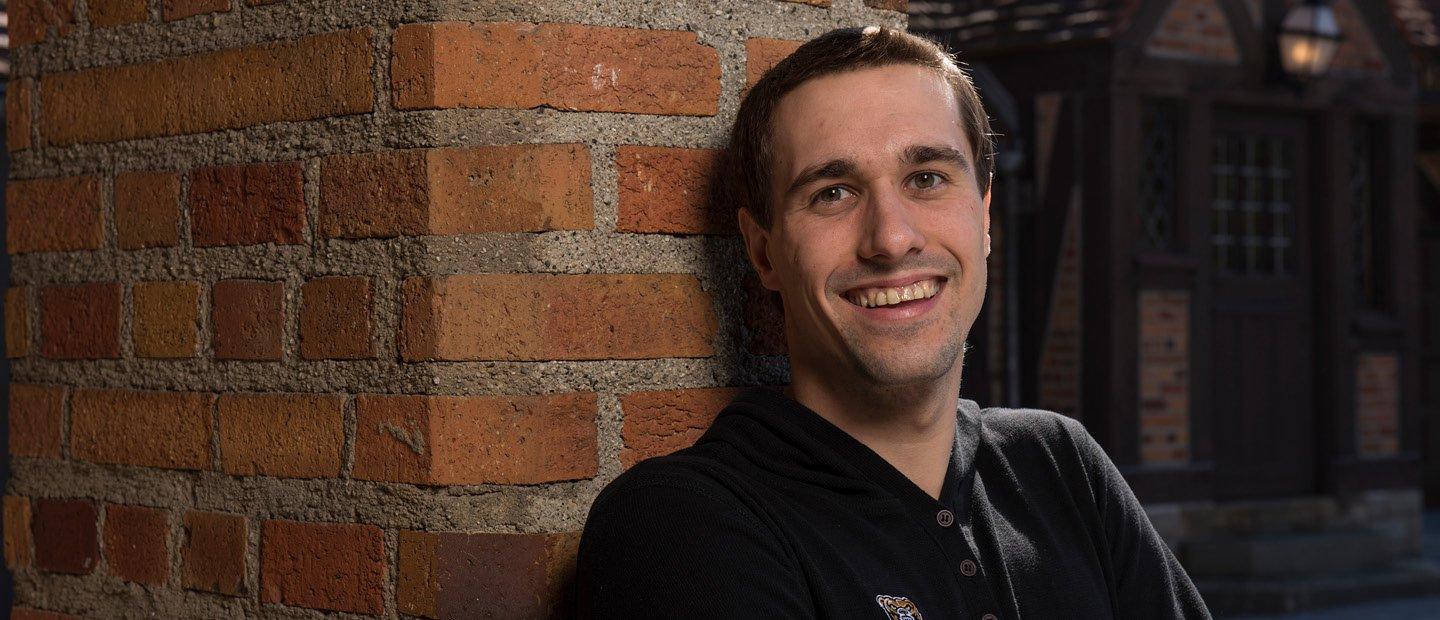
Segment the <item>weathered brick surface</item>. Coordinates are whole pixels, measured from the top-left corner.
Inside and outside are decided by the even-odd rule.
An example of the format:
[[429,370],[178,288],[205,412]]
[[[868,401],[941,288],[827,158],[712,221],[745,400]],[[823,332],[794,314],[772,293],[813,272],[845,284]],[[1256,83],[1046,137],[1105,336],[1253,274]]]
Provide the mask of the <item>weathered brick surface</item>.
[[1238,64],[1241,58],[1228,19],[1217,0],[1176,0],[1168,10],[1146,44],[1146,52],[1153,55],[1228,64]]
[[274,360],[281,359],[283,344],[284,302],[283,283],[247,280],[225,280],[214,284],[211,313],[211,321],[214,338],[213,346],[215,355],[218,359],[254,360]]
[[908,10],[908,0],[865,0],[865,4],[870,7],[880,9],[895,11],[903,13]]
[[717,112],[720,70],[717,50],[698,42],[695,33],[561,24],[447,22],[403,25],[395,31],[391,69],[395,106],[404,109],[464,107],[526,108],[547,105],[564,110],[628,112],[648,114],[711,115]]
[[269,603],[279,603],[310,608],[371,614],[379,614],[383,609],[383,590],[387,572],[383,530],[372,525],[304,522],[273,520],[263,523],[261,563],[261,601]]
[[294,477],[338,477],[341,466],[341,449],[344,438],[343,423],[343,396],[322,394],[222,394],[218,400],[222,470],[230,474]]
[[573,574],[580,532],[551,534],[460,533],[404,531],[400,533],[398,559],[401,577],[396,584],[396,605],[401,613],[431,618],[491,617],[504,618],[563,618],[573,616]]
[[627,468],[644,459],[668,454],[691,445],[704,433],[721,409],[740,392],[740,388],[709,388],[638,392],[625,395],[620,398],[624,418],[622,435],[624,444],[620,455],[622,465]]
[[10,616],[11,620],[81,620],[81,617],[62,613],[28,608],[12,607]]
[[5,332],[6,358],[25,357],[29,351],[29,335],[28,287],[15,287],[6,290],[5,301]]
[[8,4],[10,46],[18,47],[38,42],[48,37],[66,37],[75,30],[75,0],[18,0]]
[[215,396],[209,394],[115,390],[76,389],[71,399],[71,450],[74,458],[98,462],[178,469],[202,470],[211,468],[212,408]]
[[300,331],[300,344],[301,356],[306,359],[360,359],[376,357],[372,341],[373,315],[373,289],[370,277],[333,276],[313,279],[305,283],[301,288]]
[[690,149],[636,146],[620,146],[615,154],[619,178],[619,197],[617,230],[624,232],[687,234],[733,234],[737,232],[736,213],[721,202],[711,200],[710,180],[716,176],[720,151],[712,149]]
[[41,133],[53,144],[101,142],[239,128],[278,121],[306,120],[331,116],[370,112],[373,107],[370,30],[358,29],[133,65],[107,66],[49,75],[41,83]]
[[9,389],[8,426],[10,455],[17,456],[51,458],[60,458],[62,445],[62,423],[65,388],[61,386],[10,384]]
[[593,275],[487,274],[408,279],[404,286],[405,303],[402,348],[406,360],[450,360],[635,359],[667,357],[703,357],[713,353],[712,340],[717,326],[710,299],[694,276],[671,274]]
[[596,397],[592,392],[536,396],[449,396],[359,395],[356,405],[357,422],[354,473],[355,478],[422,484],[530,484],[592,477],[597,470]]
[[92,250],[100,248],[103,238],[99,178],[92,176],[81,176],[49,179],[13,180],[6,185],[6,197],[7,249],[12,254],[34,252]]
[[167,358],[195,357],[198,343],[200,284],[195,282],[139,282],[132,286],[132,335],[135,354],[140,357]]
[[298,162],[210,167],[193,172],[188,199],[190,208],[193,242],[197,247],[273,243],[280,245],[304,243],[305,210],[302,167]]
[[41,354],[46,357],[59,359],[115,358],[120,356],[120,321],[121,289],[119,284],[112,282],[46,286],[40,290]]
[[246,594],[246,555],[248,534],[246,520],[243,516],[220,513],[192,511],[186,513],[184,520],[185,541],[182,547],[182,563],[181,582],[184,587],[234,596]]
[[1060,255],[1051,286],[1052,290],[1039,362],[1039,406],[1072,417],[1079,415],[1082,353],[1081,348],[1081,331],[1083,240],[1080,224],[1081,211],[1078,202],[1070,204],[1060,242]]
[[121,249],[137,249],[151,247],[169,247],[178,244],[180,232],[180,180],[178,174],[171,172],[149,171],[128,171],[117,174],[114,181],[114,203],[117,243]]
[[38,498],[33,501],[32,532],[35,549],[34,564],[39,569],[50,572],[76,574],[90,574],[99,562],[98,525],[98,509],[92,501],[81,499],[58,499]]
[[167,512],[162,509],[140,506],[108,504],[105,509],[105,518],[103,540],[104,556],[110,572],[123,580],[152,585],[162,585],[168,580],[170,564],[169,524]]
[[1143,290],[1139,297],[1139,343],[1140,347],[1139,376],[1141,459],[1144,463],[1184,463],[1190,459],[1190,418],[1189,414],[1190,378],[1190,292],[1185,290]]
[[5,495],[3,502],[3,538],[5,563],[8,568],[13,569],[30,566],[33,559],[33,547],[31,501],[28,497]]
[[6,112],[6,135],[7,149],[12,152],[28,149],[31,145],[31,113],[33,85],[33,80],[21,78],[11,80],[8,85],[5,98]]
[[1367,458],[1395,456],[1400,450],[1399,424],[1400,416],[1400,355],[1388,352],[1368,352],[1357,355],[1355,374],[1356,398],[1355,404],[1356,418],[1355,442],[1357,454]]
[[162,16],[165,21],[172,21],[186,18],[192,16],[232,10],[231,0],[162,0]]
[[770,69],[800,46],[802,42],[788,40],[764,38],[752,38],[746,40],[746,87],[752,86]]
[[93,28],[106,28],[145,21],[147,17],[146,0],[91,0],[87,5],[87,16]]
[[322,166],[320,229],[326,237],[387,237],[401,235],[449,235],[488,232],[524,232],[593,229],[589,150],[582,144],[549,144],[440,149],[343,155],[326,158]]

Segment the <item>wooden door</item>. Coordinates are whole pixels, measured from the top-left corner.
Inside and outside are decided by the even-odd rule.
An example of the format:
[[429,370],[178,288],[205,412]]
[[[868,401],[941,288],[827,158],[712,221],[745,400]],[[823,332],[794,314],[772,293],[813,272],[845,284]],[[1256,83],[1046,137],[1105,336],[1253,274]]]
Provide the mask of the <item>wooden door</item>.
[[1307,195],[1306,173],[1309,166],[1304,123],[1298,119],[1238,115],[1218,118],[1212,138],[1210,223],[1208,251],[1212,277],[1210,305],[1212,334],[1201,336],[1201,345],[1212,348],[1211,402],[1215,405],[1216,499],[1258,498],[1303,494],[1316,490],[1317,417],[1313,407],[1314,359],[1309,244],[1312,206]]

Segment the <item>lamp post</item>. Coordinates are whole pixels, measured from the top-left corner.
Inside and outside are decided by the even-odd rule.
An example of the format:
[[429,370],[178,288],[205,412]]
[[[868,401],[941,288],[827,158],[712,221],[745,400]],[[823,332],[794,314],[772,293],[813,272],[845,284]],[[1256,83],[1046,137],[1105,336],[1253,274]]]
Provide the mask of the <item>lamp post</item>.
[[1301,79],[1313,79],[1323,76],[1328,69],[1342,38],[1338,24],[1328,0],[1304,0],[1289,11],[1282,22],[1279,35],[1279,50],[1282,67],[1286,73]]

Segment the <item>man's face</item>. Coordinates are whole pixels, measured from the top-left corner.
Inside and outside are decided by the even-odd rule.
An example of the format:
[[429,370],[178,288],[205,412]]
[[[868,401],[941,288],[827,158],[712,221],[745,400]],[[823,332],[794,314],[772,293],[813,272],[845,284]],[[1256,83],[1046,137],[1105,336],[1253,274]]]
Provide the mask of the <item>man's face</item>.
[[740,217],[749,255],[763,284],[783,297],[791,361],[835,382],[864,381],[879,389],[935,381],[959,372],[964,341],[983,303],[989,247],[989,195],[980,195],[957,102],[948,83],[934,71],[914,65],[895,65],[830,75],[808,81],[781,99],[774,120],[770,228],[762,228],[742,209]]

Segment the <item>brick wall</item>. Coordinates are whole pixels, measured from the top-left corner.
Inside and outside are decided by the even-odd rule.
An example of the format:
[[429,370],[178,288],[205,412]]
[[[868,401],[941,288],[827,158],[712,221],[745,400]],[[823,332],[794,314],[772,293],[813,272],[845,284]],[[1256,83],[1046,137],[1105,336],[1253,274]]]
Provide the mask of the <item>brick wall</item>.
[[7,216],[12,284],[5,297],[6,354],[12,365],[9,416],[13,473],[3,501],[5,561],[16,577],[16,617],[315,617],[326,611],[382,616],[531,618],[563,614],[578,533],[594,494],[627,466],[690,443],[737,386],[783,382],[787,375],[771,299],[746,284],[744,257],[729,210],[708,201],[710,173],[744,87],[798,42],[839,25],[904,24],[903,1],[711,2],[360,3],[331,0],[27,0],[10,4],[14,68],[6,139],[13,161]]
[[1190,459],[1190,313],[1191,295],[1188,290],[1163,290],[1154,289],[1140,291],[1138,304],[1140,352],[1138,370],[1140,457],[1144,464],[1185,463]]
[[1357,455],[1369,458],[1394,456],[1399,452],[1400,442],[1398,425],[1400,401],[1399,355],[1394,353],[1362,353],[1356,359],[1356,433],[1355,438]]
[[1083,298],[1081,283],[1081,267],[1083,263],[1083,240],[1081,229],[1082,208],[1078,186],[1072,190],[1060,244],[1060,250],[1051,286],[1052,290],[1040,359],[1039,380],[1039,407],[1074,417],[1080,416],[1082,350],[1081,345],[1081,317]]
[[1144,46],[1146,53],[1160,57],[1228,64],[1239,64],[1240,56],[1230,23],[1218,0],[1174,0]]

